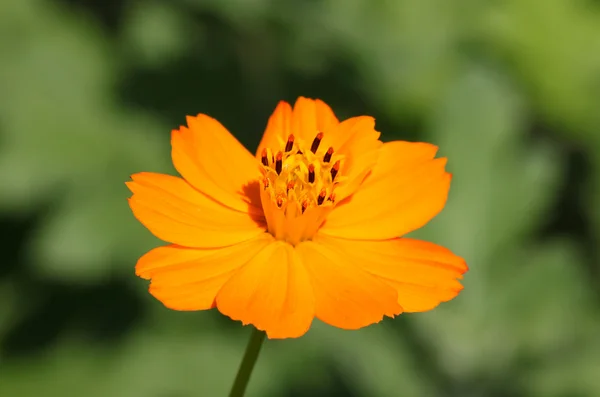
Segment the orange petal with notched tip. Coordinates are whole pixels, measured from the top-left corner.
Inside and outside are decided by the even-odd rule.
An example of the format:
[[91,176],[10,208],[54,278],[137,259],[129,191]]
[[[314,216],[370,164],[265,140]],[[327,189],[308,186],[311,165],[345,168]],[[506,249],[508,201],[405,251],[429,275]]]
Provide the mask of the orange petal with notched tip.
[[349,240],[324,236],[318,236],[317,242],[342,252],[351,252],[350,263],[379,278],[395,288],[398,293],[398,301],[405,312],[418,312],[430,310],[436,307],[440,302],[444,302],[456,297],[463,288],[459,281],[468,268],[464,260],[447,249],[429,242],[406,238],[399,238],[382,241],[371,241]]
[[323,132],[326,137],[334,134],[339,122],[330,107],[322,101],[299,97],[293,108],[286,102],[280,101],[274,112],[269,119],[262,139],[255,155],[260,158],[263,149],[268,148],[274,151],[284,148],[290,134],[294,134],[296,141],[301,140],[309,146],[318,132]]
[[273,242],[273,237],[266,232],[253,239],[239,244],[215,249],[204,249],[188,248],[174,245],[159,247],[150,251],[140,258],[136,266],[136,274],[143,278],[152,280],[149,289],[150,293],[167,307],[176,310],[206,310],[214,307],[214,300],[219,290],[239,268],[248,262],[261,250],[267,245]]
[[[296,142],[301,141],[306,145],[310,146],[317,133],[323,132],[326,139],[331,139],[331,137],[337,134],[337,128],[340,123],[330,107],[324,101],[299,97],[293,108],[287,102],[281,101],[269,119],[265,132],[256,152],[256,157],[260,158],[263,149],[269,148],[273,151],[277,151],[284,148],[290,134],[293,134]],[[329,146],[323,142],[320,146],[325,152]]]
[[384,316],[392,317],[402,312],[395,289],[384,281],[370,274],[354,264],[352,250],[343,251],[327,245],[311,241],[307,241],[298,245],[296,249],[309,273],[313,284],[316,298],[316,317],[328,324],[345,329],[357,329],[381,321]]
[[216,120],[204,114],[200,114],[195,117],[187,116],[188,128],[182,126],[179,130],[173,130],[171,135],[172,159],[175,167],[185,180],[200,191],[226,206],[242,212],[252,211],[258,214],[261,209],[257,181],[260,175],[258,162],[226,128]]
[[297,254],[292,246],[283,242],[274,242],[266,247],[235,273],[220,290],[216,298],[216,304],[219,311],[235,320],[241,321],[245,324],[251,324],[260,330],[264,330],[269,338],[289,338],[302,336],[309,329],[314,316],[315,304],[315,299],[312,286],[306,270],[302,265]]
[[251,239],[265,232],[265,225],[253,219],[249,213],[240,212],[224,206],[194,189],[191,185],[181,178],[162,174],[150,173],[140,173],[132,175],[132,181],[125,183],[134,194],[129,200],[130,206],[136,218],[157,237],[165,241],[184,246],[204,248],[209,247],[221,247],[238,243]]
[[337,128],[339,121],[329,106],[320,100],[315,100],[303,97],[299,97],[294,105],[291,122],[291,131],[296,137],[303,140],[310,145],[318,132],[323,132],[325,136],[329,135]]
[[433,159],[438,148],[431,144],[396,141],[384,144],[380,150],[379,158],[371,173],[353,195],[340,202],[329,215],[325,223],[319,232],[327,235],[352,239],[376,240],[393,238],[413,231],[423,226],[442,210],[445,205],[450,185],[451,175],[445,171],[446,158]]

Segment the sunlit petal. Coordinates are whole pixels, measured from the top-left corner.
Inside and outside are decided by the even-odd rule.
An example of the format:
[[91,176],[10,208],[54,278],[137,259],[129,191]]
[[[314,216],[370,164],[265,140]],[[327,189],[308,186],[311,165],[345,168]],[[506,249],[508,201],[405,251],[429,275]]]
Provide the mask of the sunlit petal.
[[388,284],[355,265],[352,251],[343,251],[328,245],[310,241],[299,244],[296,248],[310,275],[314,288],[316,299],[316,316],[324,322],[337,327],[347,329],[357,329],[381,321],[385,315],[391,317],[401,313],[402,309],[398,302],[397,292]]
[[146,279],[151,279],[150,293],[168,307],[177,310],[205,310],[214,307],[214,300],[219,290],[239,268],[250,261],[264,247],[273,242],[273,238],[268,234],[264,233],[253,239],[239,244],[226,247],[213,249],[204,249],[188,248],[174,245],[159,247],[150,251],[140,258],[136,266],[136,275]]
[[315,299],[312,285],[307,272],[292,246],[281,242],[277,242],[269,245],[252,258],[249,262],[235,273],[222,288],[216,297],[216,303],[219,310],[233,319],[241,321],[245,324],[253,324],[256,328],[266,331],[268,338],[284,338],[299,337],[308,331],[314,316],[315,304]]
[[434,159],[437,147],[423,143],[414,143],[397,141],[384,144],[380,150],[380,154],[376,164],[371,173],[355,193],[337,205],[328,217],[319,233],[353,239],[387,239],[404,235],[423,226],[442,210],[445,205],[450,185],[451,175],[445,171],[446,158]]
[[468,269],[464,260],[445,248],[429,242],[406,238],[399,238],[382,241],[359,241],[320,236],[318,242],[333,249],[343,252],[351,252],[346,261],[379,278],[395,288],[398,294],[398,302],[405,312],[413,312],[426,311],[434,308],[441,302],[447,301],[457,296],[463,288],[458,280]]
[[148,173],[139,173],[132,176],[132,181],[126,183],[134,195],[128,200],[135,217],[156,236],[165,241],[189,247],[221,247],[245,241],[254,238],[265,231],[264,225],[252,218],[251,214],[234,210],[219,203],[199,192],[181,178],[162,174]]

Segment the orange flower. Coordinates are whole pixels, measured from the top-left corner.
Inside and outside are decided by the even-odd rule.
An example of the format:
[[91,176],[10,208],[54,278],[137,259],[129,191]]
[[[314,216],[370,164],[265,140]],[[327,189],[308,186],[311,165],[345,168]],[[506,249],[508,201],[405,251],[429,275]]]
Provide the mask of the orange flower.
[[138,276],[151,280],[149,292],[169,308],[177,310],[207,310],[215,307],[223,314],[265,331],[269,338],[299,337],[309,329],[314,317],[339,328],[358,329],[404,312],[427,311],[455,297],[463,287],[458,281],[467,270],[464,260],[442,247],[428,242],[398,237],[422,227],[444,208],[452,176],[445,171],[446,158],[434,158],[438,147],[429,144],[398,141],[382,144],[371,117],[356,117],[340,122],[324,102],[300,97],[293,107],[281,101],[270,118],[255,158],[218,121],[203,114],[187,118],[188,126],[172,132],[172,161],[183,178],[153,173],[137,173],[127,185],[134,194],[128,201],[135,217],[157,237],[172,244],[153,249],[139,259],[135,270]]

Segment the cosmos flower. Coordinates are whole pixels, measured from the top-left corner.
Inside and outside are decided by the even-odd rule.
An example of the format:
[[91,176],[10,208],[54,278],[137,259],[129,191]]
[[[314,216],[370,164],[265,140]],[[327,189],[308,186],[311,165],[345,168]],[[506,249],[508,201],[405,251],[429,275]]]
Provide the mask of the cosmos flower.
[[457,296],[463,286],[458,281],[467,270],[466,262],[447,249],[429,242],[400,237],[423,226],[444,208],[452,176],[445,171],[446,158],[435,158],[437,147],[431,144],[400,141],[381,143],[373,117],[359,116],[340,122],[325,102],[300,97],[293,107],[281,101],[270,118],[255,157],[248,152],[218,121],[204,114],[187,118],[187,125],[171,132],[172,160],[181,177],[146,172],[135,174],[127,185],[134,194],[128,201],[136,218],[156,236],[170,244],[152,250],[141,257],[136,265],[136,275],[151,280],[149,292],[168,308],[179,310],[206,310],[214,308],[233,319],[265,331],[269,338],[298,337],[306,333],[315,317],[328,324],[345,329],[358,329],[405,312],[427,311]]

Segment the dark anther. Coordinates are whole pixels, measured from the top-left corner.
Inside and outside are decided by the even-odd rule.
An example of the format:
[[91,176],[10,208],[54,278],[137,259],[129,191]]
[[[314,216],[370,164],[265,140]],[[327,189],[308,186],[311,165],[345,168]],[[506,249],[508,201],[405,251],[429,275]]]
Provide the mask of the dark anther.
[[267,151],[266,149],[263,149],[261,153],[261,161],[264,166],[268,166]]
[[331,170],[332,181],[334,180],[339,170],[340,166],[340,161],[338,160],[333,166]]
[[311,152],[314,153],[317,151],[321,141],[323,138],[323,133],[321,132],[319,132],[314,139],[311,146]]
[[326,192],[323,188],[320,193],[317,199],[317,202],[320,206],[324,201],[326,196]]
[[308,182],[310,183],[314,183],[315,179],[315,174],[314,165],[312,164],[311,163],[308,167]]
[[330,162],[331,158],[333,154],[333,149],[331,146],[327,151],[324,157],[323,161],[326,163]]
[[285,152],[287,152],[291,151],[293,147],[294,141],[295,138],[293,134],[290,134],[287,141],[285,148]]
[[275,165],[275,170],[278,175],[281,173],[282,169],[282,158],[283,156],[281,152],[278,152],[276,156]]
[[308,201],[304,201],[302,204],[302,210],[301,210],[303,214],[305,212],[309,205]]

